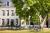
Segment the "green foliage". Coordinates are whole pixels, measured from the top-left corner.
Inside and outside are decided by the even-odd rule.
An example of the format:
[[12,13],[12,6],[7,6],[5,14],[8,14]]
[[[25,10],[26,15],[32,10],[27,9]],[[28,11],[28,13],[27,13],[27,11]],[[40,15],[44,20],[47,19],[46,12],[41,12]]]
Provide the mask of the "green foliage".
[[[23,11],[22,10],[23,4],[22,0],[12,0],[12,1],[14,4],[16,8],[16,14],[20,16],[23,16]],[[22,13],[21,14],[21,12],[22,12]]]
[[48,12],[48,17],[50,17],[50,14]]
[[35,15],[31,18],[33,18],[33,23],[38,24],[40,24],[40,20],[38,16],[36,15]]
[[[25,18],[29,18],[29,16],[31,16],[31,20],[33,20],[33,22],[35,17],[35,19],[36,23],[39,19],[39,16],[35,16],[37,13],[37,15],[41,15],[43,17],[44,16],[45,17],[48,13],[48,7],[49,7],[47,3],[48,3],[48,0],[12,0],[12,1],[14,4],[16,8],[16,14],[20,16],[21,17]],[[32,18],[33,16],[34,18]]]
[[36,5],[36,1],[34,0],[26,0],[27,4],[30,6],[34,5],[35,3]]

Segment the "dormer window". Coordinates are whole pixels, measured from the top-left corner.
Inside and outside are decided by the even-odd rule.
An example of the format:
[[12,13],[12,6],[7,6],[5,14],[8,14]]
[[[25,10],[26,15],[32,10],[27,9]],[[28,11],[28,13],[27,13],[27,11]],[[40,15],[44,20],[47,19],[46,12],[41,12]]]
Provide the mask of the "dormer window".
[[1,0],[0,3],[2,3]]
[[1,7],[3,2],[1,1],[0,1],[0,5]]
[[9,2],[7,0],[7,6],[9,6]]

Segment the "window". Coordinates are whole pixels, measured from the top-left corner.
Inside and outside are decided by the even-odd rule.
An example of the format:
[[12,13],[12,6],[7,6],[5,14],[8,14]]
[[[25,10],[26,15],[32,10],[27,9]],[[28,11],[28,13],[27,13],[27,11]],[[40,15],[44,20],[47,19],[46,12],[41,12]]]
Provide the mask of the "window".
[[7,16],[9,16],[9,10],[7,10]]
[[12,11],[12,16],[14,16],[14,10],[10,10]]
[[4,19],[2,19],[2,24],[4,27]]
[[6,11],[2,10],[3,14],[3,16],[5,16],[5,12]]
[[9,2],[7,0],[7,6],[9,6]]

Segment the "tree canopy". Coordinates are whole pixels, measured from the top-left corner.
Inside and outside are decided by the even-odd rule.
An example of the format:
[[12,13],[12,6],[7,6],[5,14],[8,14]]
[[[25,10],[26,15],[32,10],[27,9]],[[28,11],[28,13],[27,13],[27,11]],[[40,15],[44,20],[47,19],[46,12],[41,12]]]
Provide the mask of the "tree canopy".
[[47,16],[48,12],[48,6],[49,8],[48,4],[49,0],[12,0],[12,1],[14,4],[16,8],[16,14],[20,16],[20,17],[29,18],[30,15],[32,17],[30,17],[32,22],[32,20],[35,20],[33,18],[36,14],[39,18],[40,14],[42,19],[43,17],[43,19]]

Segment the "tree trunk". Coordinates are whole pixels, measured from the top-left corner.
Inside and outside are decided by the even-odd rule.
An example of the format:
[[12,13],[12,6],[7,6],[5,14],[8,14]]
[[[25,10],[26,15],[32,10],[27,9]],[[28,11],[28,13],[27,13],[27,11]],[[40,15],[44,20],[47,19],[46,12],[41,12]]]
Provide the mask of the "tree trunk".
[[41,15],[39,16],[40,22],[41,23],[43,19]]
[[45,21],[46,23],[47,16],[41,21],[43,22],[39,25],[43,28],[44,26]]

